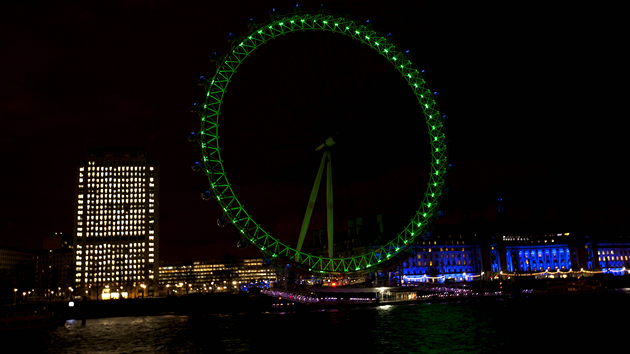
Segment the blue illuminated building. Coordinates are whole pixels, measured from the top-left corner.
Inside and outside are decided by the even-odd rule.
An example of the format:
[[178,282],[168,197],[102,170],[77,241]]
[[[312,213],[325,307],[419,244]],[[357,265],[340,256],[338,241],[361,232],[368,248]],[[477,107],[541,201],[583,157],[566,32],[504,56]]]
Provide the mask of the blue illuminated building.
[[[590,248],[589,259],[591,259],[590,263],[598,264],[603,273],[611,273],[615,275],[621,275],[629,269],[630,269],[630,243],[589,243]],[[597,253],[597,259],[595,256]]]
[[578,249],[570,239],[570,233],[558,233],[554,234],[533,235],[525,236],[503,236],[501,243],[491,245],[491,272],[498,272],[503,271],[524,273],[531,272],[538,272],[548,270],[566,270],[583,268],[585,265],[578,256]]
[[463,236],[459,235],[455,237],[451,235],[444,236],[438,235],[435,240],[424,240],[419,242],[413,247],[412,252],[413,256],[406,261],[402,263],[401,268],[398,273],[403,275],[404,282],[408,284],[430,282],[454,282],[475,280],[479,275],[478,269],[481,269],[481,258],[482,254],[481,249],[478,245],[472,245],[465,241]]
[[[611,273],[615,275],[630,274],[630,238],[625,234],[611,232],[588,236],[584,232],[555,221],[540,221],[528,223],[509,222],[503,206],[503,199],[499,197],[495,222],[480,220],[470,221],[469,217],[464,217],[464,222],[460,224],[435,223],[432,229],[413,245],[400,263],[371,275],[371,279],[381,285],[409,285],[421,283],[443,283],[473,281],[494,279],[501,275],[546,277],[553,272],[562,277],[585,276],[601,273]],[[379,248],[383,240],[387,240],[386,229],[383,225],[384,216],[380,214],[375,218],[358,218],[348,220],[348,230],[335,234],[334,257],[350,257],[362,254],[368,249]],[[307,247],[310,253],[324,256],[328,254],[325,231],[315,229],[312,241]]]
[[479,280],[479,277],[490,279],[501,274],[505,275],[536,276],[559,273],[563,276],[578,276],[599,273],[611,273],[615,275],[627,275],[630,269],[630,242],[607,243],[603,242],[592,242],[584,235],[573,235],[568,232],[528,235],[514,235],[494,236],[490,234],[468,236],[436,235],[431,239],[418,242],[411,251],[412,255],[390,274],[391,278],[397,279],[400,273],[405,284],[432,282],[444,283]]

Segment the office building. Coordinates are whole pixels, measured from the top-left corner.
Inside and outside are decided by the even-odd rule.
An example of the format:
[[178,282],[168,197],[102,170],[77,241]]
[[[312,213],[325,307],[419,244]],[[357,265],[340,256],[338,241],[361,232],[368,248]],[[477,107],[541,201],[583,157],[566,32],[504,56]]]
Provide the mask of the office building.
[[75,268],[75,289],[81,294],[92,299],[105,299],[121,297],[133,297],[152,296],[157,288],[159,244],[159,170],[157,165],[149,161],[147,151],[142,149],[122,148],[100,148],[87,150],[87,160],[79,164],[76,171],[76,211],[74,240]]

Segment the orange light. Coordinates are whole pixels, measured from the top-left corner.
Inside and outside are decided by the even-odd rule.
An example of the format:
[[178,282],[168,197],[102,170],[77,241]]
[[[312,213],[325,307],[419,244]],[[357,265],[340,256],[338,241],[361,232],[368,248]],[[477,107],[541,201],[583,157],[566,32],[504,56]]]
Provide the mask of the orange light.
[[334,282],[333,281],[332,286],[336,286],[336,283]]

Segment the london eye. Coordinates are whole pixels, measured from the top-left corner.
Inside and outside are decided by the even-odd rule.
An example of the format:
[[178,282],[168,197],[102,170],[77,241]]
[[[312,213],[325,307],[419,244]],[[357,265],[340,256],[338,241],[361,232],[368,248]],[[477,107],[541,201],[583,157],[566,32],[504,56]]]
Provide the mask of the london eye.
[[[189,140],[200,143],[203,159],[193,166],[193,170],[204,170],[209,182],[209,189],[201,194],[204,200],[216,200],[224,214],[217,219],[218,226],[232,225],[240,235],[239,247],[256,246],[269,262],[290,266],[314,274],[366,273],[381,269],[395,260],[426,234],[433,218],[438,212],[438,206],[443,193],[447,168],[447,147],[442,116],[439,110],[435,95],[430,89],[421,70],[413,63],[409,52],[399,49],[394,43],[391,36],[375,30],[369,21],[362,23],[343,16],[327,12],[323,7],[316,11],[305,11],[297,4],[291,13],[282,16],[272,9],[269,21],[258,24],[252,18],[248,23],[248,33],[239,37],[231,33],[227,37],[231,49],[224,55],[214,54],[210,57],[217,66],[213,77],[199,77],[198,84],[204,88],[205,100],[190,107],[200,118],[200,130],[190,134]],[[398,73],[395,81],[398,86],[406,86],[415,100],[414,110],[407,113],[412,121],[425,123],[428,134],[430,153],[428,180],[420,179],[411,183],[427,186],[404,226],[374,247],[363,248],[362,252],[344,256],[334,255],[333,248],[335,234],[333,216],[334,205],[332,164],[337,158],[337,147],[345,144],[351,147],[359,134],[342,126],[332,127],[326,131],[318,131],[319,140],[307,140],[308,160],[318,172],[310,175],[312,183],[306,205],[298,206],[303,216],[299,230],[290,239],[282,238],[263,228],[264,220],[256,220],[237,196],[238,184],[232,185],[228,177],[230,162],[223,160],[227,152],[220,149],[226,146],[220,138],[220,119],[230,98],[226,91],[238,71],[246,71],[250,62],[257,59],[254,52],[275,39],[286,35],[298,37],[306,31],[326,33],[326,38],[344,36],[379,55],[380,60]],[[318,195],[324,188],[325,210],[325,237],[327,252],[323,254],[311,252],[304,244]],[[405,152],[406,158],[426,160],[427,148],[425,144],[412,153]],[[377,104],[386,107],[388,103],[386,98],[383,102],[364,102],[363,105]],[[296,44],[309,45],[306,41],[301,40]],[[280,62],[284,56],[278,54],[277,58]],[[346,147],[346,154],[353,149]],[[319,186],[325,180],[325,187]]]

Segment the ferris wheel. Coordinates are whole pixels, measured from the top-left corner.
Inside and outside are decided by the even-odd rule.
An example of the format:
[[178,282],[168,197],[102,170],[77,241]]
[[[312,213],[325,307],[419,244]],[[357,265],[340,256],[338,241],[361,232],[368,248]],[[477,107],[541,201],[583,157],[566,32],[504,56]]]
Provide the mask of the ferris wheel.
[[[409,54],[396,47],[389,35],[385,35],[373,29],[369,22],[360,23],[346,17],[327,12],[323,6],[317,11],[311,12],[303,11],[301,5],[296,5],[291,14],[279,15],[274,8],[270,13],[271,20],[259,25],[252,18],[248,22],[248,33],[239,39],[231,33],[228,37],[232,49],[224,57],[213,53],[211,59],[218,65],[213,78],[200,77],[197,83],[205,89],[205,102],[191,105],[191,112],[198,113],[201,120],[200,131],[189,134],[189,140],[200,143],[203,159],[193,165],[193,170],[203,170],[209,179],[209,189],[201,194],[204,200],[216,199],[224,215],[216,221],[220,227],[231,223],[241,236],[239,248],[250,244],[258,248],[265,257],[266,262],[292,266],[310,273],[321,274],[358,273],[374,271],[382,268],[407,250],[419,238],[423,238],[437,210],[443,193],[447,168],[447,150],[443,121],[434,95],[425,81],[423,73],[411,62]],[[405,227],[388,240],[359,254],[346,257],[334,257],[333,250],[334,238],[333,222],[332,155],[337,136],[330,136],[312,148],[322,156],[310,195],[299,234],[290,242],[285,242],[263,229],[259,221],[255,221],[239,200],[228,178],[219,143],[219,120],[227,88],[238,69],[255,50],[277,37],[308,30],[327,32],[349,37],[367,46],[384,58],[402,77],[418,101],[417,119],[426,121],[430,143],[430,173],[427,186],[420,204]],[[302,248],[322,179],[326,179],[326,216],[327,254],[311,254]]]

